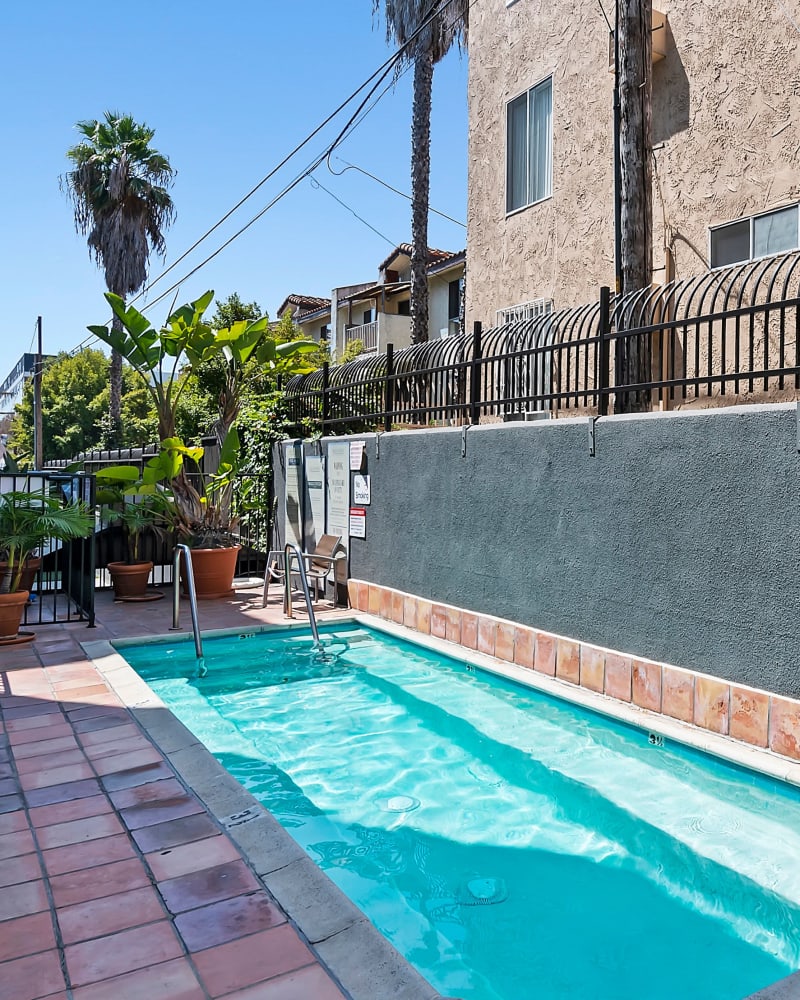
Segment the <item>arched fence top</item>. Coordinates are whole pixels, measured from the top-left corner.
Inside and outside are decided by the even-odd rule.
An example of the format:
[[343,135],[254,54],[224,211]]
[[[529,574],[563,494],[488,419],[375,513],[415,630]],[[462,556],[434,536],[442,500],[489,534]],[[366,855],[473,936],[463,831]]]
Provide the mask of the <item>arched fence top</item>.
[[333,365],[290,380],[285,389],[298,420],[309,417],[332,429],[376,425],[389,429],[397,423],[463,422],[483,419],[520,419],[530,412],[591,411],[603,414],[613,409],[664,407],[692,400],[728,396],[736,402],[759,392],[800,393],[800,250],[780,255],[731,265],[615,297],[604,288],[595,302],[515,320],[483,331],[437,339],[382,355],[364,354],[344,365]]
[[785,254],[729,265],[684,278],[674,280],[667,284],[627,293],[615,303],[611,316],[612,327],[619,330],[636,329],[655,326],[668,317],[674,321],[690,321],[772,302],[791,300],[800,297],[800,252],[792,251]]
[[[500,357],[517,352],[540,350],[586,341],[599,335],[600,311],[598,302],[565,309],[525,320],[517,320],[483,331],[481,337],[481,358]],[[475,339],[473,335],[462,334],[429,341],[393,352],[393,370],[395,374],[416,372],[467,363],[473,360]],[[364,354],[343,365],[329,365],[328,387],[340,387],[386,377],[387,361],[385,354]],[[293,376],[284,387],[291,394],[322,390],[324,372],[321,368],[306,375]]]

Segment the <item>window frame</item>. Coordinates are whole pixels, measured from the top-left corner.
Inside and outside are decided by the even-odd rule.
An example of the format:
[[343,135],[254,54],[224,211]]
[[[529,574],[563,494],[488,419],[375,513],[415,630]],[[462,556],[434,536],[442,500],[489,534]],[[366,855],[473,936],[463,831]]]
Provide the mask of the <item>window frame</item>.
[[[504,164],[505,179],[504,190],[505,217],[507,218],[550,199],[553,197],[553,175],[554,161],[553,150],[554,128],[554,79],[555,73],[551,70],[531,85],[525,88],[504,102],[504,133],[505,137]],[[523,96],[528,96],[528,108],[531,94],[549,81],[550,87],[550,132],[549,136],[550,156],[550,189],[548,193],[540,198],[530,201],[518,207],[509,209],[508,205],[509,195],[509,144],[510,134],[508,117],[510,106]],[[528,134],[526,145],[528,156],[528,163],[530,156],[530,143]],[[530,119],[528,114],[525,119],[529,126]]]
[[[768,258],[800,249],[800,201],[792,203],[717,224],[708,227],[708,262],[709,270],[717,270]],[[785,250],[763,254],[754,255],[755,231],[755,220],[785,212],[790,209],[795,209],[796,224],[795,245]],[[713,244],[714,234],[734,225],[738,225],[747,221],[749,230],[749,252],[748,257],[725,264],[713,264]]]

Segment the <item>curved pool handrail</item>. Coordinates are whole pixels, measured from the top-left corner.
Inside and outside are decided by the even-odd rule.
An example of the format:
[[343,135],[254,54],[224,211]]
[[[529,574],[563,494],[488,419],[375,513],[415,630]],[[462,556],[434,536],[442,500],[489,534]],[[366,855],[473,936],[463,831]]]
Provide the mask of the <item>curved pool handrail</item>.
[[182,543],[175,546],[173,561],[173,622],[171,630],[177,630],[181,627],[179,623],[180,611],[180,554],[184,554],[186,566],[186,578],[192,621],[196,654],[199,659],[204,657],[201,632],[199,627],[197,601],[191,552],[188,545]]
[[291,562],[293,555],[296,559],[298,567],[296,571],[300,577],[302,588],[309,617],[310,625],[316,648],[321,648],[321,644],[309,589],[303,554],[298,546],[287,542],[284,548],[284,584],[285,588],[284,605],[284,614],[288,617],[292,618],[291,575]]

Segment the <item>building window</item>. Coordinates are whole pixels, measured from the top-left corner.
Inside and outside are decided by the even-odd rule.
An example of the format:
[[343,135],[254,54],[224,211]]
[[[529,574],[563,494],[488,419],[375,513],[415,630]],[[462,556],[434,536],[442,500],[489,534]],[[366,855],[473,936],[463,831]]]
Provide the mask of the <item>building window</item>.
[[552,192],[552,79],[548,79],[507,104],[507,213],[513,212],[550,196]]
[[320,340],[328,340],[330,336],[330,329],[328,324],[321,326],[320,333]]
[[363,312],[362,324],[366,325],[371,323],[374,319],[373,315],[373,311],[374,310],[370,309]]
[[496,325],[500,326],[511,323],[517,323],[536,319],[550,315],[553,311],[553,299],[540,298],[499,309],[496,313]]
[[461,278],[448,282],[448,318],[451,322],[460,320],[461,308]]
[[800,238],[798,214],[798,204],[789,207],[743,219],[710,229],[710,251],[711,267],[715,268],[796,249],[800,246]]
[[406,299],[397,302],[397,311],[398,315],[406,316],[410,316],[410,305],[411,307],[410,299]]

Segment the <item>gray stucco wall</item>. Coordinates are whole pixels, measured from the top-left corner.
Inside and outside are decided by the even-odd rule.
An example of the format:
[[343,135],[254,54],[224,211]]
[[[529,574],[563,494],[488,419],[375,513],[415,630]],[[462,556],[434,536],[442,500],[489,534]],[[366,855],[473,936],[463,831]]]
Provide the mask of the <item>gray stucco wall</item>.
[[463,458],[461,429],[390,433],[380,437],[380,458],[376,458],[375,436],[367,436],[366,462],[372,489],[365,540],[350,540],[351,576],[649,658],[699,670],[789,695],[800,696],[800,608],[797,419],[795,406],[774,405],[602,419],[596,423],[596,455],[590,456],[588,419],[468,428]]
[[[371,476],[366,539],[350,539],[350,575],[465,608],[491,613],[579,639],[798,697],[800,587],[796,584],[800,533],[798,418],[795,405],[751,406],[720,410],[603,418],[595,423],[595,455],[589,453],[588,419],[473,427],[466,430],[466,455],[462,457],[461,429],[354,436],[366,442],[364,471]],[[762,997],[796,997],[793,976]]]

